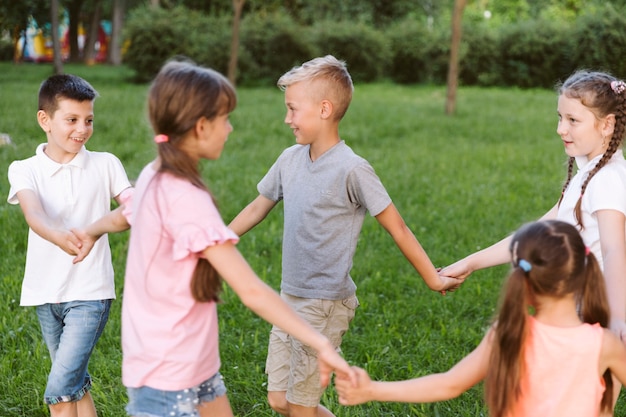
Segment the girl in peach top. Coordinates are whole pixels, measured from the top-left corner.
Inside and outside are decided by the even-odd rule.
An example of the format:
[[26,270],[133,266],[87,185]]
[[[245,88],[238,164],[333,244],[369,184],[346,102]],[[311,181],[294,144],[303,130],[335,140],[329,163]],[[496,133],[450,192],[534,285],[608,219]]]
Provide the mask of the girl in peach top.
[[573,225],[555,219],[528,224],[513,235],[510,247],[512,270],[503,289],[497,319],[476,349],[447,372],[404,381],[388,382],[372,381],[365,370],[356,367],[359,382],[356,388],[346,379],[337,378],[335,382],[341,404],[352,405],[370,401],[429,402],[447,400],[458,396],[484,379],[486,402],[492,417],[551,416],[583,417],[598,416],[601,411],[610,411],[613,405],[612,374],[623,384],[626,380],[626,349],[618,337],[606,329],[610,318],[604,281],[596,258],[585,246],[579,233]]

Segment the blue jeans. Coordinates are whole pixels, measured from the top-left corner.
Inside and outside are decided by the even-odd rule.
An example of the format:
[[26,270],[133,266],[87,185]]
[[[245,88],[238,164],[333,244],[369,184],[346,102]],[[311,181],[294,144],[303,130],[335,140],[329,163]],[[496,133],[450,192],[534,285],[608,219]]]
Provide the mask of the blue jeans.
[[129,416],[140,417],[198,417],[197,406],[200,404],[213,401],[220,396],[226,395],[226,389],[222,376],[219,372],[199,385],[178,391],[163,391],[144,386],[137,388],[127,387],[129,402],[125,409]]
[[87,371],[88,363],[92,352],[103,330],[108,319],[112,300],[96,300],[92,301],[74,301],[62,303],[41,305],[36,308],[44,340],[48,348],[52,362],[44,395],[45,404],[57,404],[63,402],[71,402],[80,400],[91,387],[91,378]]

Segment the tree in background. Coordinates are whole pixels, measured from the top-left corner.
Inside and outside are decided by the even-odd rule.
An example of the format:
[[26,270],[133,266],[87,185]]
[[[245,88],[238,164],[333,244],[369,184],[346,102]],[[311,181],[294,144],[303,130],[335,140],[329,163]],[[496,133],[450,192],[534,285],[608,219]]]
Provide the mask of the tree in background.
[[228,78],[234,86],[236,83],[236,78],[238,62],[239,36],[239,31],[242,12],[245,2],[245,0],[232,0],[234,14],[232,26],[232,35],[230,53],[230,57],[228,67]]
[[459,65],[459,51],[461,42],[462,30],[462,21],[463,11],[466,4],[466,0],[455,0],[454,9],[452,17],[452,29],[450,53],[449,65],[447,81],[447,92],[445,108],[445,113],[449,115],[454,113],[456,105],[456,95],[458,83]]
[[59,32],[59,12],[60,14],[59,0],[51,0],[51,15],[50,13],[51,22],[52,38],[54,54],[53,58],[54,66],[54,74],[63,74],[63,65],[61,53],[61,46]]
[[113,0],[112,21],[111,35],[109,45],[108,62],[113,65],[120,65],[122,62],[122,36],[125,12],[126,8],[126,0]]

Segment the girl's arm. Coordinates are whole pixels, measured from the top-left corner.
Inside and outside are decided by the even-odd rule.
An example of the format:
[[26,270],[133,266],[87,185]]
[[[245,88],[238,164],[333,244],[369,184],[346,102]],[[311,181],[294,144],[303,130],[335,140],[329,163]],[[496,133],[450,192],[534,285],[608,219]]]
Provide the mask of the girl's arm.
[[124,206],[121,205],[98,220],[81,230],[79,229],[72,229],[72,233],[81,241],[81,247],[73,261],[74,264],[80,262],[89,254],[95,243],[103,234],[119,232],[129,229],[130,226],[126,218],[123,214]]
[[601,248],[604,267],[604,273],[610,310],[611,323],[610,324],[611,329],[623,340],[626,338],[626,237],[625,233],[626,221],[624,214],[616,210],[600,210],[596,212],[598,224]]
[[377,221],[383,226],[392,237],[400,250],[407,259],[421,276],[430,289],[437,291],[453,290],[459,287],[462,281],[445,276],[440,276],[423,248],[411,230],[407,226],[394,204],[392,202],[389,206],[376,216]]
[[27,189],[16,192],[16,196],[27,223],[32,230],[44,239],[54,244],[70,255],[76,255],[80,252],[82,244],[80,240],[71,231],[57,228],[45,211],[37,194],[34,191]]
[[239,236],[241,236],[247,232],[263,220],[276,204],[277,203],[261,195],[259,195],[240,212],[231,222],[228,227],[232,230]]
[[318,353],[318,359],[320,370],[320,379],[322,386],[328,385],[333,370],[351,381],[356,382],[355,373],[340,355],[336,351],[328,339],[315,330],[291,309],[272,288],[259,279],[236,248],[231,242],[208,247],[203,253],[206,258],[240,298],[244,305],[268,322],[282,329],[305,344],[315,349]]
[[602,346],[599,367],[599,376],[603,375],[606,369],[610,369],[613,375],[619,380],[622,385],[626,385],[626,348],[616,335],[609,330],[605,328]]
[[[509,249],[512,237],[512,235],[510,235],[500,241],[484,249],[474,253],[442,269],[439,274],[463,280],[467,278],[471,273],[477,270],[507,263],[511,260]],[[556,219],[558,208],[558,204],[540,218],[540,220]]]
[[348,381],[340,377],[335,378],[335,385],[339,395],[339,402],[343,405],[355,405],[371,401],[423,403],[447,400],[457,397],[485,378],[491,354],[492,336],[494,330],[490,330],[485,336],[477,348],[448,371],[444,373],[434,374],[409,380],[389,382],[372,381],[365,370],[357,368],[358,386],[354,386]]

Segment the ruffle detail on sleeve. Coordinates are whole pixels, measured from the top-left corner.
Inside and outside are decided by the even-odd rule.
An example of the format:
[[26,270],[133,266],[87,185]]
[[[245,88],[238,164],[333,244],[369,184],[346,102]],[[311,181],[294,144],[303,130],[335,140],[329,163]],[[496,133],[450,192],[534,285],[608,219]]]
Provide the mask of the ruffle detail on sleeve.
[[132,211],[133,198],[135,190],[134,187],[129,187],[121,192],[119,196],[121,203],[123,204],[122,213],[128,223],[132,226],[132,217],[133,209]]
[[208,229],[204,229],[200,228],[196,225],[188,225],[182,227],[177,235],[173,244],[173,260],[176,261],[183,259],[190,254],[202,252],[208,247],[225,243],[230,242],[235,244],[239,241],[239,237],[231,230],[225,226],[212,227]]

